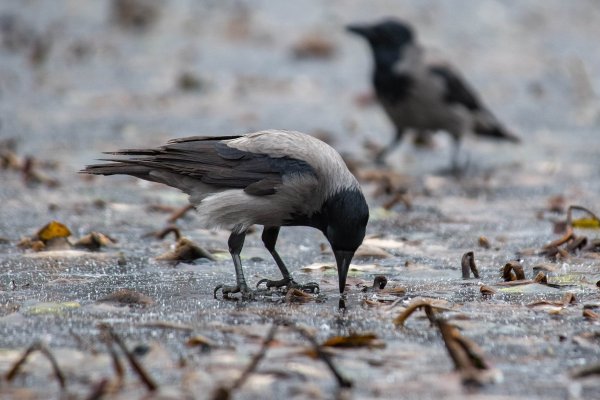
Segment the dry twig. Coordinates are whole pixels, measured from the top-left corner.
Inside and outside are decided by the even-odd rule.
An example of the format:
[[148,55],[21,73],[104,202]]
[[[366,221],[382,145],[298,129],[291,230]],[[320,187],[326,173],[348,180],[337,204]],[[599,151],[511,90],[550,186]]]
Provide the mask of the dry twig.
[[[108,336],[121,350],[127,359],[129,363],[132,368],[149,391],[154,391],[159,387],[154,381],[148,374],[143,367],[137,360],[135,356],[129,351],[120,337],[115,333],[110,325],[106,324],[101,324],[100,329],[104,330]],[[115,359],[113,356],[113,362]]]
[[14,364],[12,368],[8,371],[4,378],[8,381],[12,381],[19,372],[22,365],[26,362],[30,355],[36,351],[38,351],[44,355],[48,359],[51,364],[56,378],[60,385],[61,389],[65,389],[66,385],[65,377],[58,364],[54,356],[50,351],[44,344],[40,342],[36,342],[30,346]]

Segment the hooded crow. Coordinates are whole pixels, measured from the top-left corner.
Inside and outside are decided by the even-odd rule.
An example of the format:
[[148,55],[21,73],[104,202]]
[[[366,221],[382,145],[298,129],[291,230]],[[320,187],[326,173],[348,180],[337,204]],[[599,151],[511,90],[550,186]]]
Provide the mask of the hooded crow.
[[400,144],[404,133],[408,129],[416,130],[417,138],[426,138],[430,133],[440,130],[448,132],[454,140],[453,165],[456,166],[460,139],[464,134],[473,133],[480,136],[515,142],[520,142],[518,138],[504,128],[492,113],[488,110],[474,90],[449,65],[426,64],[422,51],[410,26],[397,20],[388,19],[372,25],[348,25],[347,30],[361,36],[368,41],[373,53],[374,62],[373,83],[377,97],[396,129],[396,137],[390,145],[378,153],[376,160],[381,163],[386,156]]
[[316,282],[302,285],[295,282],[275,248],[280,226],[310,226],[322,231],[332,247],[337,264],[340,293],[343,293],[351,259],[363,240],[369,216],[369,210],[359,184],[336,151],[325,143],[306,134],[290,131],[268,130],[238,136],[216,137],[191,137],[172,140],[165,145],[156,149],[122,150],[110,154],[129,157],[103,160],[111,163],[86,166],[82,173],[102,175],[124,174],[178,188],[189,195],[190,201],[196,208],[205,227],[220,227],[232,230],[228,242],[236,273],[236,285],[230,286],[220,285],[215,288],[215,297],[220,288],[226,298],[235,293],[241,293],[243,298],[252,298],[253,294],[244,278],[240,256],[247,229],[254,224],[263,225],[262,241],[274,259],[283,276],[279,281],[264,279],[257,284],[265,283],[267,287],[293,287],[306,290],[319,291]]

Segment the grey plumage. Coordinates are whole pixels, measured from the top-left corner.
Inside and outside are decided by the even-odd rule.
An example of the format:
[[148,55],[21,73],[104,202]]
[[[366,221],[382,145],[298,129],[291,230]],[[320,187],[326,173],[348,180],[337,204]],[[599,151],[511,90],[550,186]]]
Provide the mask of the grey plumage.
[[519,142],[518,138],[507,130],[487,108],[476,93],[454,69],[448,65],[427,63],[411,27],[399,21],[389,19],[373,25],[351,25],[347,29],[365,38],[369,43],[373,53],[374,63],[373,82],[378,99],[396,128],[396,137],[392,143],[378,155],[379,162],[400,143],[405,132],[409,129],[415,130],[418,135],[426,135],[431,132],[442,130],[451,134],[455,142],[455,157],[461,136],[471,133],[481,136],[514,142]]
[[[122,150],[111,154],[124,157],[105,160],[109,163],[88,166],[81,172],[104,175],[125,174],[175,187],[190,195],[190,202],[196,206],[203,226],[232,229],[231,250],[233,237],[240,237],[235,243],[241,248],[246,230],[253,224],[265,225],[265,231],[283,226],[304,225],[320,229],[328,238],[337,257],[344,253],[343,260],[337,263],[340,269],[340,291],[343,291],[348,265],[354,252],[362,241],[368,217],[368,209],[358,183],[336,151],[322,141],[298,132],[269,130],[239,136],[217,137],[194,137],[172,140],[166,145],[156,149]],[[287,271],[281,260],[276,260],[285,278]],[[247,290],[243,287],[232,287],[230,293]],[[232,250],[237,273],[238,263]],[[274,232],[273,251],[277,236]],[[262,234],[266,246],[268,241]]]

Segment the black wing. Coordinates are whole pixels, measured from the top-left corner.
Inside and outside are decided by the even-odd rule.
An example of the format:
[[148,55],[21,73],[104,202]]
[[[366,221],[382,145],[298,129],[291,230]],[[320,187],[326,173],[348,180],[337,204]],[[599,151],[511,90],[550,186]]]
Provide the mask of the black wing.
[[316,174],[312,167],[305,161],[286,157],[272,157],[267,154],[260,154],[242,151],[228,146],[224,140],[239,138],[241,136],[229,136],[227,137],[192,137],[173,140],[166,145],[156,149],[131,149],[110,153],[115,155],[132,156],[125,159],[107,159],[112,163],[87,166],[82,172],[92,174],[109,175],[124,174],[177,187],[176,183],[163,180],[160,174],[152,174],[153,171],[170,173],[195,179],[203,183],[220,188],[241,188],[249,194],[260,196],[274,194],[281,183],[284,175],[296,173],[303,174]]
[[471,110],[475,111],[484,109],[483,105],[477,96],[457,74],[449,68],[445,66],[431,66],[429,68],[430,72],[442,78],[445,84],[446,88],[444,99],[446,102],[451,103],[460,104]]

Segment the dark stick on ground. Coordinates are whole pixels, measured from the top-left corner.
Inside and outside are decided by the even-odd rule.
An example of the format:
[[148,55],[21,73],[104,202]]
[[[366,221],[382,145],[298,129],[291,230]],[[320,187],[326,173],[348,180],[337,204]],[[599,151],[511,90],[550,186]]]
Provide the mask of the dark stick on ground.
[[183,207],[176,211],[168,218],[167,222],[170,223],[174,223],[179,219],[183,217],[187,212],[195,208],[192,204],[189,204],[184,207]]
[[352,387],[353,383],[352,381],[342,376],[335,365],[333,363],[330,357],[327,353],[323,351],[322,347],[310,333],[301,327],[294,324],[290,324],[289,326],[298,332],[306,339],[311,343],[315,351],[319,357],[328,367],[334,376],[340,388],[348,388]]
[[42,343],[38,342],[32,344],[15,363],[13,366],[5,376],[6,381],[12,381],[19,372],[21,367],[27,360],[30,355],[36,351],[40,352],[48,359],[51,364],[56,378],[60,385],[61,389],[65,389],[66,385],[65,377],[63,373],[59,367],[57,362],[55,358],[48,348]]
[[259,363],[265,356],[269,346],[273,342],[276,333],[278,329],[278,325],[274,324],[269,331],[263,341],[261,348],[257,354],[256,354],[237,380],[232,384],[230,391],[239,389],[247,380],[250,375],[255,371]]
[[100,327],[101,329],[105,330],[112,340],[121,350],[125,355],[132,368],[136,373],[149,391],[154,391],[159,387],[154,381],[148,374],[143,367],[137,360],[135,356],[129,351],[122,340],[112,329],[113,328],[106,324],[101,324]]
[[173,233],[175,237],[176,240],[179,240],[182,236],[180,229],[174,225],[169,225],[163,229],[154,233],[152,233],[152,236],[156,237],[158,239],[163,240],[168,234]]
[[290,321],[282,321],[273,325],[264,339],[260,350],[253,358],[237,380],[232,384],[230,388],[222,387],[217,388],[212,398],[214,400],[226,400],[231,398],[231,394],[245,383],[250,375],[255,371],[259,363],[264,357],[269,346],[274,339],[278,328],[282,325],[289,327],[298,333],[310,342],[315,352],[318,356],[328,367],[334,376],[340,388],[348,388],[352,387],[352,381],[342,376],[333,363],[329,355],[323,351],[321,346],[309,332]]
[[110,382],[108,378],[104,378],[92,386],[92,390],[91,392],[86,399],[87,400],[99,400],[101,399],[107,394]]
[[256,369],[259,363],[265,356],[269,346],[273,341],[276,333],[279,326],[277,324],[273,324],[263,341],[259,352],[253,357],[251,361],[238,378],[233,383],[230,388],[222,387],[217,388],[217,389],[213,395],[213,400],[223,400],[230,399],[233,391],[237,390],[246,382],[249,377]]
[[469,251],[463,255],[461,260],[462,274],[463,279],[470,279],[470,274],[472,271],[474,278],[479,278],[479,272],[475,263],[474,255],[473,251]]
[[120,360],[118,355],[114,348],[112,338],[106,329],[101,332],[101,339],[105,342],[112,360],[112,364],[115,374],[117,378],[117,382],[116,386],[121,387],[124,380],[125,370]]

